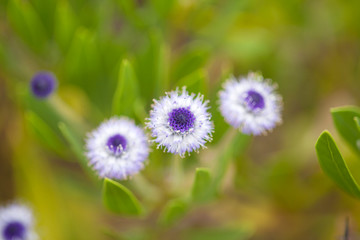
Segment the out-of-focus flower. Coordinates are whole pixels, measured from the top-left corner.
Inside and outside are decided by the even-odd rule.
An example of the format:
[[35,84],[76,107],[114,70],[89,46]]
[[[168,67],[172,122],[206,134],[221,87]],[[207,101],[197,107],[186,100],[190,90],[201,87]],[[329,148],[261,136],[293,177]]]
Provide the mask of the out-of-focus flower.
[[212,140],[213,124],[211,120],[211,116],[208,112],[208,101],[203,101],[203,95],[199,94],[197,96],[193,93],[189,95],[184,86],[181,91],[178,89],[167,94],[158,101],[154,100],[147,125],[152,131],[152,136],[156,139],[152,140],[157,143],[159,148],[164,147],[164,151],[166,150],[171,153],[178,154],[182,157],[187,152],[197,151],[200,147],[204,147],[205,143]]
[[57,83],[56,77],[50,72],[38,72],[38,73],[34,75],[32,79],[30,84],[32,93],[38,98],[45,98],[52,94],[56,87]]
[[148,158],[149,150],[148,139],[143,130],[143,129],[135,125],[133,121],[124,117],[114,117],[109,120],[104,122],[96,129],[89,133],[86,141],[87,155],[90,164],[101,178],[126,179],[140,171],[144,166],[144,161]]
[[27,207],[23,205],[17,204],[11,204],[11,205],[0,208],[0,227],[1,235],[0,239],[5,240],[33,240],[38,239],[36,234],[33,229],[34,221],[33,216],[31,210]]
[[219,92],[220,98],[220,110],[226,121],[235,128],[239,128],[243,133],[248,134],[259,135],[264,134],[268,131],[272,130],[275,126],[281,123],[282,99],[275,91],[277,86],[271,83],[269,79],[264,80],[264,78],[259,73],[249,73],[247,77],[243,77],[238,80],[232,77],[225,82],[223,90]]

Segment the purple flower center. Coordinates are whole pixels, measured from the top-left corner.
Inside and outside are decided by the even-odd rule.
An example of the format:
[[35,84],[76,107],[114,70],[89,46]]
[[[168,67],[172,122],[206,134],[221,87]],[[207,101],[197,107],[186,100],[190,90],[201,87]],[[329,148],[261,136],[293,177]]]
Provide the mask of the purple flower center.
[[256,110],[260,110],[264,109],[265,105],[264,99],[262,95],[255,91],[251,90],[247,92],[244,99],[249,110],[253,110],[252,111]]
[[193,113],[187,108],[178,108],[173,110],[169,113],[169,117],[168,121],[170,126],[172,127],[174,131],[179,131],[183,133],[188,131],[192,128],[194,127],[195,117]]
[[26,229],[24,225],[22,223],[15,221],[13,222],[11,222],[6,225],[3,231],[3,235],[4,239],[8,240],[21,239],[25,239],[25,233]]
[[125,150],[127,145],[127,141],[125,137],[119,134],[118,134],[111,136],[108,140],[106,146],[107,144],[108,149],[116,155],[120,154],[121,153]]
[[31,88],[32,92],[36,97],[41,98],[45,98],[49,96],[54,90],[56,85],[56,81],[55,77],[52,73],[48,72],[38,72],[32,79],[31,84]]

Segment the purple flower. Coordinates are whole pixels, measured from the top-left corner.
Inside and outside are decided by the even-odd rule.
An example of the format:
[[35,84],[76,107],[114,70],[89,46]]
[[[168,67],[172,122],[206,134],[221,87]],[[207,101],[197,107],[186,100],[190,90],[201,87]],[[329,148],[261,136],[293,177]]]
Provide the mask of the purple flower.
[[148,158],[149,152],[148,140],[142,128],[135,125],[134,122],[124,117],[120,118],[114,117],[109,120],[104,122],[96,129],[89,134],[86,141],[87,155],[90,164],[100,177],[105,178],[120,179],[118,180],[126,179],[143,169],[144,165],[144,161]]
[[270,82],[270,80],[264,80],[260,74],[254,73],[249,73],[247,77],[243,77],[238,80],[232,77],[225,82],[223,90],[219,92],[220,98],[220,110],[226,121],[235,128],[239,128],[243,133],[248,134],[259,135],[264,134],[268,131],[272,130],[275,126],[281,123],[282,99],[275,91],[277,87]]
[[186,152],[198,151],[199,147],[205,147],[205,143],[212,140],[211,134],[213,130],[213,124],[211,120],[211,116],[208,111],[208,101],[203,102],[203,95],[198,94],[197,96],[193,93],[189,95],[185,87],[181,91],[178,89],[167,94],[158,101],[155,100],[146,126],[151,129],[154,142],[158,143],[158,148],[162,147],[169,152],[175,154],[179,154],[182,158]]
[[56,87],[57,83],[56,77],[50,72],[37,72],[39,73],[35,74],[31,81],[30,86],[31,84],[31,90],[34,95],[38,98],[46,98],[50,95],[52,94]]
[[33,240],[38,239],[37,236],[33,230],[34,221],[31,210],[25,206],[18,204],[13,204],[8,206],[0,208],[0,227],[1,235],[0,239],[7,240],[13,240],[17,239],[26,240]]

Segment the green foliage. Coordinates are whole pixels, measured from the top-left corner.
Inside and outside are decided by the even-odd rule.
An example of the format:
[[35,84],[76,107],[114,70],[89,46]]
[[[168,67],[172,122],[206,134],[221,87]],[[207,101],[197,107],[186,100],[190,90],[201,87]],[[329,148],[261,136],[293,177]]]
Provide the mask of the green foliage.
[[332,137],[328,131],[324,131],[320,136],[316,144],[316,150],[320,165],[325,173],[343,190],[354,197],[360,198],[360,189],[357,183],[351,174],[338,149]]
[[332,109],[331,111],[335,125],[338,131],[342,137],[343,137],[356,153],[360,154],[360,149],[358,146],[358,142],[360,139],[360,131],[358,131],[358,128],[356,123],[354,120],[355,117],[359,118],[360,116],[360,109],[356,107],[352,106],[348,106],[346,107],[340,107]]
[[143,44],[143,51],[137,54],[137,63],[135,68],[139,78],[139,82],[141,86],[141,93],[144,97],[145,100],[151,102],[152,99],[161,96],[166,89],[167,91],[169,86],[168,79],[168,65],[169,65],[167,57],[167,46],[164,41],[162,34],[159,30],[150,28],[146,33],[145,38],[147,42]]
[[208,58],[209,54],[209,49],[204,46],[194,46],[190,48],[185,50],[185,54],[184,52],[179,59],[174,63],[174,67],[172,71],[172,79],[177,80],[178,80],[192,73],[202,67],[206,62]]
[[192,195],[192,200],[195,202],[205,202],[211,199],[212,195],[211,186],[211,175],[209,169],[205,168],[197,168],[196,170],[194,184],[193,182]]
[[24,42],[26,42],[30,48],[37,52],[42,52],[47,44],[47,35],[44,27],[37,13],[33,8],[31,4],[27,1],[13,0],[9,2],[7,10],[7,16],[14,29],[15,29]]
[[[67,52],[65,60],[65,76],[70,80],[81,85],[90,84],[96,79],[100,78],[101,68],[101,63],[100,58],[99,48],[97,40],[97,35],[93,32],[85,28],[81,27],[75,31],[69,50]],[[64,39],[65,43],[60,43],[66,45],[66,40]],[[61,33],[64,34],[72,34],[71,33]],[[93,81],[89,81],[89,79],[93,79]],[[66,30],[71,32],[71,27],[70,30]],[[62,36],[65,38],[67,36]]]
[[[250,141],[251,140],[251,136],[238,132],[234,132],[235,136],[232,140],[224,150],[217,160],[217,165],[215,174],[213,184],[214,191],[216,191],[221,185],[223,179],[229,167],[231,161],[235,156],[239,156],[245,149],[247,145]],[[231,131],[237,131],[235,130],[231,129],[233,130]]]
[[87,165],[87,161],[84,154],[83,149],[84,149],[83,146],[82,142],[79,137],[79,136],[76,135],[74,131],[69,128],[65,123],[61,122],[58,125],[59,128],[64,137],[67,141],[80,162],[81,163],[84,165]]
[[84,147],[81,139],[78,135],[74,129],[69,128],[65,123],[61,122],[59,122],[58,127],[64,138],[65,138],[74,154],[78,160],[84,171],[92,182],[96,184],[98,182],[96,177],[93,172],[89,167],[88,162],[85,156]]
[[188,201],[187,201],[183,199],[176,199],[169,201],[164,208],[160,217],[160,223],[164,225],[169,225],[173,224],[184,216],[188,210],[189,205]]
[[59,1],[57,4],[55,14],[55,20],[54,33],[55,39],[56,41],[63,53],[66,53],[69,47],[77,27],[77,22],[75,14],[67,1]]
[[[349,212],[354,221],[360,221],[355,201],[339,198],[336,191],[334,201],[327,201],[331,186],[313,166],[313,148],[313,134],[318,122],[324,119],[322,108],[324,103],[337,101],[339,91],[354,102],[358,102],[359,76],[358,66],[360,34],[359,1],[321,1],[316,3],[300,1],[203,0],[199,1],[144,0],[1,0],[0,5],[0,104],[0,130],[4,137],[0,165],[2,180],[0,186],[2,201],[17,197],[36,204],[34,211],[52,240],[72,239],[83,240],[105,239],[100,229],[111,227],[109,239],[170,239],[174,236],[183,239],[247,239],[252,232],[242,227],[248,223],[257,229],[255,239],[266,239],[269,228],[276,239],[334,239],[340,235],[333,227],[339,216]],[[84,170],[95,179],[84,153],[85,132],[113,114],[134,118],[138,124],[143,125],[153,99],[162,96],[164,92],[184,86],[191,92],[204,94],[210,101],[210,109],[215,126],[212,142],[205,145],[209,148],[187,157],[175,189],[171,189],[171,155],[154,149],[137,184],[134,178],[120,184],[108,179],[104,181],[104,203],[112,211],[120,215],[120,220],[105,214],[99,206],[99,190],[84,177]],[[252,137],[233,131],[218,110],[218,92],[223,81],[231,75],[244,75],[251,70],[259,70],[278,83],[285,105],[285,126],[268,136],[255,138],[256,144],[244,155]],[[343,190],[357,197],[359,189],[330,135],[326,131],[320,137],[316,147],[321,167]],[[342,107],[331,110],[335,125],[340,134],[356,153],[360,154],[360,110],[356,107]],[[52,70],[59,80],[58,90],[51,99],[39,100],[29,94],[28,84],[33,74],[40,70]],[[125,215],[142,216],[143,208],[130,190],[138,194],[146,207],[144,219],[125,219]],[[345,157],[354,168],[353,175],[357,178],[359,161],[351,161],[354,156],[347,152]],[[316,216],[309,218],[308,209],[323,208]],[[23,124],[35,134],[22,134]],[[62,162],[60,160],[78,160],[82,168],[73,162]],[[283,222],[297,223],[291,224],[284,230]],[[42,146],[54,152],[55,156],[49,151],[41,151]],[[57,214],[52,213],[52,205],[56,206]],[[161,225],[153,219],[159,216]],[[233,160],[237,166],[233,172]],[[338,51],[346,46],[346,51]]]
[[207,78],[206,74],[203,69],[199,69],[201,70],[196,71],[181,79],[180,79],[176,85],[179,87],[181,87],[186,86],[188,91],[190,92],[197,93],[202,93],[206,97],[208,93],[207,85],[208,86]]
[[134,105],[139,98],[138,89],[138,85],[136,77],[133,69],[131,65],[128,60],[123,60],[120,67],[117,87],[113,98],[112,111],[112,115],[118,115],[134,116],[134,110],[135,106]]
[[136,198],[131,191],[121,184],[110,179],[105,178],[103,185],[103,200],[104,204],[107,208],[109,210],[114,213],[124,215],[132,216],[136,216],[140,215],[143,211],[142,207],[140,203]]
[[46,122],[45,122],[34,113],[32,111],[28,111],[27,113],[26,111],[25,117],[28,122],[35,133],[37,135],[44,145],[48,146],[48,148],[55,152],[60,156],[64,157],[66,160],[65,155],[66,149],[63,143],[52,129],[48,126]]
[[[358,130],[360,133],[360,118],[359,117],[355,117],[354,120]],[[359,143],[358,145],[357,143],[358,149],[359,147]],[[357,142],[358,143],[359,139]]]

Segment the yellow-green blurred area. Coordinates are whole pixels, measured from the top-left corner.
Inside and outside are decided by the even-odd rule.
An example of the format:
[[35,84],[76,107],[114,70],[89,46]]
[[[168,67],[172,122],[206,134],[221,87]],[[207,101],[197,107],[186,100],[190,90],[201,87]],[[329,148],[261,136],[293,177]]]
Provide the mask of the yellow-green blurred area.
[[[335,132],[329,111],[331,107],[360,104],[360,0],[354,0],[227,0],[0,0],[0,164],[0,200],[3,204],[19,199],[32,207],[37,220],[36,229],[42,239],[60,240],[139,239],[187,239],[318,240],[343,239],[346,217],[350,220],[349,230],[351,239],[360,239],[360,202],[348,196],[336,187],[321,170],[316,158],[314,144],[321,131],[326,128],[333,132],[346,161],[356,178],[360,177],[360,162]],[[147,215],[140,217],[122,217],[108,212],[103,206],[101,198],[101,181],[92,177],[63,136],[58,124],[63,121],[83,140],[87,132],[112,115],[112,105],[120,64],[125,58],[134,66],[139,92],[132,109],[125,109],[123,113],[143,125],[153,99],[178,86],[187,85],[191,91],[201,91],[210,102],[215,128],[214,141],[199,153],[181,160],[185,171],[179,191],[185,195],[190,193],[196,167],[216,168],[214,157],[225,148],[233,132],[218,113],[217,94],[224,79],[229,75],[240,76],[252,71],[261,71],[265,78],[270,78],[277,83],[284,102],[283,124],[267,135],[253,138],[246,151],[233,159],[216,199],[208,203],[195,205],[174,223],[163,225],[159,219],[165,204],[178,195],[168,189],[167,181],[171,174],[171,156],[154,147],[142,176],[162,193],[155,198],[145,199],[140,192],[141,179],[122,181],[146,206]],[[52,71],[57,77],[59,84],[55,95],[46,100],[37,100],[29,93],[29,83],[33,75],[40,70]],[[47,135],[38,134],[39,129],[46,130]]]

